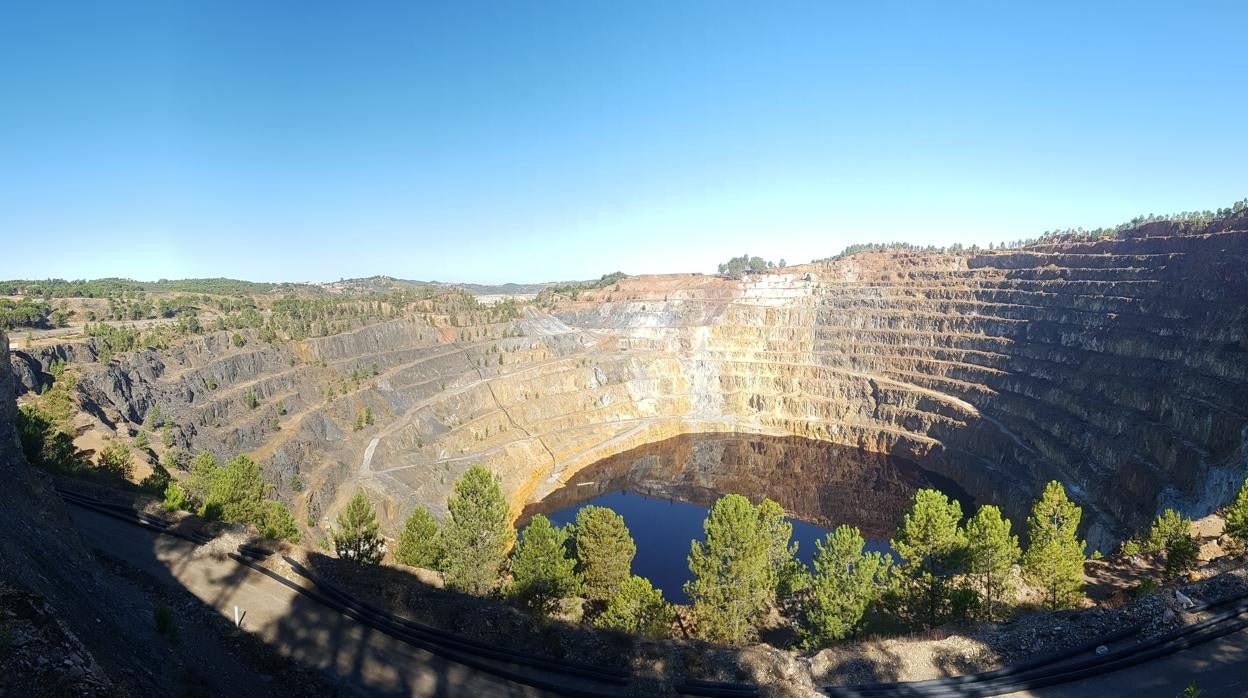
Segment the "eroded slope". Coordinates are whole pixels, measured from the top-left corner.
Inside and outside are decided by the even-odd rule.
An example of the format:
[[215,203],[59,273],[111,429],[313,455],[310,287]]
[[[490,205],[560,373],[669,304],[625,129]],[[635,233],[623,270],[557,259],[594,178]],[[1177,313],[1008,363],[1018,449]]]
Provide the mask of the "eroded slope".
[[[802,436],[908,457],[959,482],[977,499],[1002,503],[1017,517],[1038,483],[1056,477],[1072,485],[1089,511],[1090,538],[1102,543],[1140,525],[1164,504],[1199,514],[1225,499],[1248,465],[1248,233],[1223,230],[1192,235],[1156,226],[1127,239],[1064,244],[968,255],[878,252],[734,280],[696,275],[630,278],[546,307],[526,306],[518,320],[499,322],[418,314],[328,337],[269,345],[251,337],[239,348],[223,333],[207,335],[165,352],[149,351],[93,365],[89,343],[55,350],[78,366],[83,403],[102,424],[134,429],[155,404],[173,425],[175,448],[254,453],[302,520],[322,520],[357,483],[372,492],[391,528],[417,502],[440,511],[454,478],[476,461],[500,473],[516,512],[600,458],[683,433],[729,431]],[[367,408],[376,423],[352,428]]]

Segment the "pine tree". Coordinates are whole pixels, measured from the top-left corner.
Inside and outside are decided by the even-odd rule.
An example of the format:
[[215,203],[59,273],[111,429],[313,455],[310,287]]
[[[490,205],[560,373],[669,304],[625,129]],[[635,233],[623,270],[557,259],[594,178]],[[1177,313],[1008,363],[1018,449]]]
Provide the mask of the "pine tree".
[[811,649],[821,647],[849,636],[857,629],[869,605],[877,599],[886,580],[891,563],[882,553],[864,553],[865,542],[858,528],[842,525],[815,543],[814,573],[811,580],[811,594],[802,618],[801,631],[804,646]]
[[394,552],[394,557],[397,562],[414,567],[433,568],[437,565],[440,554],[439,535],[437,521],[424,507],[417,505],[411,512],[406,520]]
[[515,541],[515,531],[511,524],[508,505],[502,494],[499,479],[483,467],[475,465],[456,481],[452,495],[448,499],[449,519],[444,529],[444,557],[442,566],[447,582],[452,588],[482,595],[490,590],[497,578],[499,568]]
[[1029,581],[1044,590],[1047,603],[1052,610],[1076,605],[1083,596],[1083,566],[1086,543],[1077,539],[1077,530],[1081,515],[1081,508],[1069,500],[1063,487],[1058,481],[1050,481],[1040,499],[1035,502],[1028,520],[1029,546],[1023,558],[1024,571]]
[[999,606],[1011,602],[1014,591],[1010,573],[1011,567],[1019,560],[1021,552],[1017,536],[1011,535],[1011,525],[1008,519],[1003,518],[999,509],[991,505],[983,505],[967,523],[965,529],[967,544],[967,571],[974,582],[983,601],[982,607],[985,619],[992,620],[998,617]]
[[896,537],[890,544],[903,561],[900,570],[909,615],[929,628],[944,621],[949,611],[949,587],[952,577],[960,571],[964,560],[965,537],[959,526],[961,515],[961,505],[935,489],[920,489],[915,494],[911,506]]
[[158,494],[163,493],[171,480],[171,476],[168,470],[162,463],[159,462],[152,467],[152,472],[140,482],[140,486],[151,493]]
[[133,465],[133,459],[130,449],[123,442],[114,440],[104,447],[101,451],[97,468],[108,475],[127,480],[131,477]]
[[1163,576],[1168,580],[1174,580],[1196,567],[1199,548],[1191,533],[1191,519],[1182,515],[1173,509],[1167,508],[1155,519],[1150,528],[1145,545],[1147,552],[1164,554]]
[[260,465],[248,456],[241,454],[211,471],[207,492],[201,508],[201,516],[214,520],[262,525],[265,513],[263,504],[271,488],[262,478]]
[[1191,520],[1173,509],[1167,507],[1152,523],[1148,534],[1145,540],[1145,551],[1155,554],[1164,553],[1174,541],[1190,535]]
[[1190,535],[1182,535],[1170,541],[1165,551],[1166,556],[1163,568],[1163,576],[1168,580],[1174,580],[1179,578],[1196,567],[1198,561],[1199,547],[1195,538]]
[[608,600],[605,610],[594,620],[595,626],[656,638],[668,636],[675,618],[674,609],[663,598],[662,591],[653,587],[648,579],[631,575],[622,582],[614,595]]
[[203,451],[192,460],[190,468],[190,477],[187,483],[186,490],[189,499],[196,504],[201,504],[206,500],[213,476],[218,467],[215,457],[209,452]]
[[760,533],[767,541],[768,549],[769,567],[774,598],[787,594],[800,584],[796,581],[802,578],[804,571],[796,559],[798,544],[791,541],[793,525],[786,517],[784,509],[776,502],[765,497],[757,507]]
[[611,509],[591,505],[583,508],[577,513],[574,529],[575,550],[579,569],[584,581],[586,597],[593,600],[606,600],[611,598],[631,573],[631,563],[636,552],[636,546],[622,518]]
[[264,503],[264,518],[258,527],[263,537],[275,540],[285,540],[294,543],[300,543],[301,536],[293,516],[284,503],[267,499]]
[[575,570],[575,560],[567,556],[568,531],[561,527],[553,527],[547,517],[537,513],[524,529],[519,542],[513,553],[511,595],[533,612],[540,615],[548,615],[557,609],[560,600],[580,593],[581,581]]
[[1237,496],[1227,510],[1225,517],[1225,533],[1242,547],[1248,546],[1248,480],[1246,480],[1238,492]]
[[384,553],[384,542],[379,533],[379,527],[373,507],[363,491],[357,491],[337,518],[337,526],[332,535],[335,550],[339,558],[370,564],[379,564]]
[[704,524],[705,542],[693,541],[688,559],[689,567],[695,578],[685,584],[685,592],[691,599],[697,634],[707,640],[732,644],[744,642],[753,636],[774,592],[767,539],[759,531],[757,510],[742,495],[730,494],[721,498],[713,505]]
[[164,492],[164,499],[162,505],[165,510],[171,512],[177,511],[186,507],[186,500],[184,491],[174,482],[169,482]]

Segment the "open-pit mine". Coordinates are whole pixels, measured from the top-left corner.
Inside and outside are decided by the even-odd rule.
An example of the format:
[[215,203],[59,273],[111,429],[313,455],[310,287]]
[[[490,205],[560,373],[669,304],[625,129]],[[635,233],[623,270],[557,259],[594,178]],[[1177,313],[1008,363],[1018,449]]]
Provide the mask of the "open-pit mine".
[[[1008,250],[954,253],[879,251],[732,278],[697,274],[629,277],[595,288],[545,295],[505,317],[481,310],[400,313],[327,336],[262,342],[255,330],[204,332],[168,347],[127,353],[101,363],[95,339],[14,348],[13,369],[26,390],[37,389],[53,360],[64,360],[77,374],[80,432],[134,433],[155,406],[164,417],[173,449],[252,454],[302,527],[325,523],[359,486],[377,503],[384,530],[392,534],[414,504],[442,514],[451,485],[470,465],[479,463],[499,475],[515,516],[553,495],[605,460],[689,435],[738,434],[824,442],[861,455],[863,477],[877,478],[877,487],[856,487],[852,458],[822,456],[801,465],[801,483],[754,481],[748,491],[782,500],[798,517],[830,525],[837,495],[867,491],[882,504],[865,506],[882,520],[857,522],[887,532],[904,498],[921,480],[879,466],[885,456],[958,484],[974,501],[998,503],[1018,522],[1044,482],[1060,479],[1082,507],[1090,546],[1103,549],[1147,523],[1163,506],[1200,516],[1229,498],[1248,466],[1248,234],[1232,219],[1197,228],[1167,222],[1143,226],[1115,239],[1049,242]],[[678,500],[692,491],[738,491],[756,466],[739,456],[729,472],[654,467],[648,481]],[[681,475],[677,481],[657,482],[664,471]]]

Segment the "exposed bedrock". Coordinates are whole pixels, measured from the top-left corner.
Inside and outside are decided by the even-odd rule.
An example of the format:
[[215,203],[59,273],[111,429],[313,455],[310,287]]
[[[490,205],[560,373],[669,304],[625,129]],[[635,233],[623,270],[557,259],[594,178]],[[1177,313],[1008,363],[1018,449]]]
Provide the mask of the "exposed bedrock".
[[[223,333],[197,338],[183,347],[81,366],[80,390],[102,419],[137,423],[154,403],[171,418],[179,444],[226,454],[245,449],[263,459],[282,496],[315,518],[324,516],[358,484],[373,494],[391,531],[415,502],[441,511],[453,480],[472,463],[483,463],[501,475],[516,512],[602,458],[680,434],[727,431],[810,438],[907,458],[959,482],[976,500],[1000,502],[1020,521],[1029,499],[1048,478],[1063,480],[1084,504],[1089,537],[1100,546],[1142,525],[1164,505],[1198,515],[1227,499],[1248,465],[1248,232],[1174,236],[1162,227],[1153,236],[972,255],[872,253],[735,280],[697,275],[634,277],[558,305],[551,314],[529,307],[518,321],[458,328],[416,317],[377,324],[335,336],[276,346],[255,341],[235,348]],[[377,423],[354,432],[353,420],[367,407]]]

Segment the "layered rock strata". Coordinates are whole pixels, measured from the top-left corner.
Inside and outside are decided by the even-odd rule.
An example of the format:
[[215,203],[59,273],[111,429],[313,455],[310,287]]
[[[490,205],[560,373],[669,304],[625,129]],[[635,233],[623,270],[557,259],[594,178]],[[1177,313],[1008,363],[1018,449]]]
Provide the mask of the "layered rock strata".
[[[377,324],[329,337],[271,346],[250,337],[245,347],[234,347],[223,333],[197,338],[171,351],[138,353],[101,366],[86,361],[90,346],[55,350],[79,368],[83,403],[104,423],[134,428],[153,404],[170,418],[179,447],[255,454],[301,516],[320,520],[357,485],[373,493],[391,530],[415,503],[441,510],[452,483],[470,464],[481,463],[500,474],[516,513],[600,459],[681,434],[720,432],[799,436],[910,459],[959,483],[977,500],[1001,503],[1018,521],[1043,481],[1061,479],[1085,507],[1089,537],[1099,546],[1137,528],[1164,505],[1200,515],[1226,499],[1248,466],[1248,232],[1231,230],[1181,235],[1162,226],[1122,239],[973,254],[879,252],[732,280],[698,275],[635,277],[557,304],[550,312],[528,305],[518,321],[457,327],[424,315]],[[354,432],[354,421],[367,408],[376,422]]]

